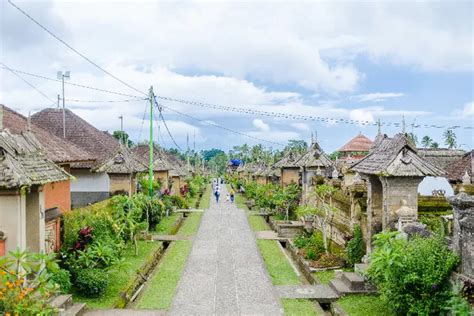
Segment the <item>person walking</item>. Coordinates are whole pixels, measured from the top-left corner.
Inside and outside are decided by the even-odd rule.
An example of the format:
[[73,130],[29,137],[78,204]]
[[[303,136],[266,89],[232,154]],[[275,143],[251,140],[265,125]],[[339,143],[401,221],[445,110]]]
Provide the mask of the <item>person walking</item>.
[[220,191],[219,187],[217,186],[214,194],[216,199],[216,203],[219,203]]
[[231,203],[234,203],[234,199],[235,193],[233,189],[232,187],[229,193],[230,193],[230,199]]

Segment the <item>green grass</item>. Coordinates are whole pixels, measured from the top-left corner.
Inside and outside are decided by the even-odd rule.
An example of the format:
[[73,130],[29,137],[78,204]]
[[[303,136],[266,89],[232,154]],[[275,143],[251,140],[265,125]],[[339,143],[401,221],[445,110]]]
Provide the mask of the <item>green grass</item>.
[[325,271],[321,271],[313,272],[312,275],[316,277],[316,279],[320,281],[321,284],[329,284],[329,282],[333,279],[335,275],[335,271],[333,270],[323,270]]
[[316,303],[306,299],[282,299],[282,304],[284,308],[285,315],[292,316],[312,316],[321,315],[317,311],[315,305]]
[[[235,198],[235,202],[237,207],[246,210],[244,211],[248,211],[249,209],[245,203],[246,202],[246,198],[241,194],[237,192],[236,191]],[[230,184],[227,183],[226,186],[228,191],[230,192],[231,189]]]
[[299,278],[288,261],[288,260],[280,248],[277,241],[271,240],[257,240],[257,243],[266,266],[268,272],[274,285],[294,285],[302,283]]
[[176,289],[178,283],[185,266],[186,259],[191,249],[192,245],[192,241],[178,241],[172,243],[166,252],[156,272],[148,283],[144,292],[136,304],[136,308],[143,309],[168,309],[172,302]]
[[371,316],[386,315],[384,316],[394,315],[388,308],[385,303],[381,300],[379,296],[373,295],[348,295],[343,297],[337,301],[338,303],[344,310],[349,316]]
[[183,236],[191,236],[196,234],[199,227],[200,221],[201,221],[202,213],[190,213],[185,219],[183,224],[179,230],[177,234]]
[[204,210],[209,208],[211,195],[211,186],[207,184],[205,190],[201,199],[199,208]]
[[137,256],[135,256],[135,251],[133,246],[129,246],[125,251],[123,257],[126,263],[125,267],[109,272],[109,285],[104,295],[98,298],[86,298],[76,294],[73,295],[74,301],[78,301],[86,303],[88,308],[95,309],[105,309],[114,307],[120,294],[127,286],[130,281],[133,280],[141,266],[152,253],[162,245],[158,242],[140,241],[138,243],[139,251]]
[[168,235],[169,234],[173,234],[174,232],[175,227],[178,220],[182,215],[177,213],[174,213],[167,217],[163,217],[161,221],[159,223],[155,228],[154,232],[158,233],[159,234],[164,234]]
[[250,215],[252,216],[248,216],[248,221],[250,226],[253,231],[260,231],[271,230],[268,224],[265,220],[264,217],[256,215]]

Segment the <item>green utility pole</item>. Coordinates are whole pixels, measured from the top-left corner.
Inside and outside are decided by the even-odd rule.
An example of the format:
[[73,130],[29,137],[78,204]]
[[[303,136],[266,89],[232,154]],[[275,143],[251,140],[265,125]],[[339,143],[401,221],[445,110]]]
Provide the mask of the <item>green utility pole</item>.
[[154,192],[153,191],[153,161],[154,163],[153,156],[154,149],[153,138],[153,114],[154,96],[153,87],[151,86],[149,91],[150,107],[150,128],[149,149],[149,196],[152,197]]

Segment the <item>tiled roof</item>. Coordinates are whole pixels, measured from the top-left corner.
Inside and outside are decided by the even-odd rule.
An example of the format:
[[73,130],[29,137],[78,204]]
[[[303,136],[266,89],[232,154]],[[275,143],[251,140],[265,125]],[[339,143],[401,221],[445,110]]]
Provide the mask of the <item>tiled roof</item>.
[[[101,164],[112,156],[115,155],[119,147],[119,141],[109,134],[99,130],[75,114],[70,109],[65,109],[66,127],[66,139],[74,144],[78,147],[90,153],[94,159],[94,163],[84,163],[72,165],[73,167],[80,168],[90,168],[95,167]],[[32,115],[32,121],[36,124],[59,137],[63,136],[63,114],[62,109],[47,108]]]
[[[172,169],[168,161],[164,158],[164,154],[158,148],[154,147],[153,153],[154,163],[154,171],[167,171]],[[134,154],[148,167],[149,161],[149,145],[137,145],[131,149]]]
[[93,159],[92,155],[70,142],[53,134],[37,125],[31,122],[29,128],[27,118],[7,107],[3,105],[0,105],[0,112],[3,112],[0,116],[0,127],[7,128],[11,133],[16,134],[27,131],[29,129],[35,136],[43,148],[47,157],[51,160],[57,163],[70,163],[75,162],[88,161]]
[[64,181],[69,179],[70,175],[46,157],[43,152],[40,144],[31,132],[23,132],[19,134],[13,134],[6,130],[0,130],[0,188],[19,188],[23,186],[41,185],[52,182]]
[[439,176],[444,174],[444,171],[418,155],[415,146],[414,148],[405,134],[397,134],[392,139],[385,135],[377,137],[376,144],[371,150],[369,154],[353,165],[351,169],[360,173],[388,176]]
[[283,158],[276,162],[273,166],[275,168],[297,168],[300,166],[296,165],[296,164],[299,159],[302,155],[291,152],[288,152]]
[[373,145],[373,141],[368,138],[361,133],[352,139],[338,150],[338,151],[343,152],[368,152],[372,146]]
[[461,158],[449,165],[446,169],[447,174],[447,178],[451,181],[455,181],[456,182],[461,181],[466,172],[471,178],[471,183],[474,183],[474,176],[473,172],[474,166],[474,150],[467,153]]

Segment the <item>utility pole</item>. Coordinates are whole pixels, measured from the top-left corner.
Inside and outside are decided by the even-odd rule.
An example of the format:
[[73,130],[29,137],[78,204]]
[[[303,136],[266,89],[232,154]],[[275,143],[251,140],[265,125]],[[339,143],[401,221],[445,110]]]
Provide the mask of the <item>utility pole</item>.
[[190,166],[189,151],[190,151],[189,144],[189,133],[187,133],[187,150],[186,154],[187,158],[187,169],[189,173],[190,170]]
[[153,113],[154,97],[153,86],[151,86],[149,91],[150,109],[150,126],[149,147],[149,196],[152,197],[153,195],[153,164],[154,160],[153,155],[154,150],[153,137]]
[[58,71],[57,74],[57,78],[62,80],[62,94],[63,116],[63,138],[66,138],[66,127],[65,106],[65,79],[70,79],[70,71],[66,71],[63,73],[62,71]]
[[57,106],[58,110],[60,106],[60,100],[61,98],[59,93],[57,96]]
[[121,115],[117,118],[119,118],[121,122],[120,127],[121,134],[120,137],[120,144],[121,142],[124,146],[125,144],[125,142],[123,130],[123,115]]

